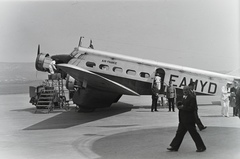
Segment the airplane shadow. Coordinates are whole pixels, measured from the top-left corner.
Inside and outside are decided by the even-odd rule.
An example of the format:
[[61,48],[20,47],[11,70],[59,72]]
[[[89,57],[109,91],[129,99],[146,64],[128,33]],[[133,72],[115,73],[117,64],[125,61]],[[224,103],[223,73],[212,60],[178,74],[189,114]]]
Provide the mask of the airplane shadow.
[[[46,109],[40,110],[39,109],[36,113],[35,110],[36,112],[36,108],[32,107],[33,108],[20,109],[16,110],[12,110],[10,111],[21,112],[28,112],[32,114],[46,114],[47,112],[47,110]],[[64,112],[67,110],[61,109],[55,109],[55,110],[50,112],[51,114],[55,114],[60,112]]]
[[[136,112],[145,112],[143,113],[147,112],[151,112],[151,105],[143,105],[139,106],[135,106],[131,109],[136,109]],[[158,111],[164,110],[169,108],[168,107],[167,105],[161,106],[158,105],[157,107]]]
[[28,112],[34,114],[35,110],[35,108],[33,106],[32,108],[20,109],[15,110],[11,110],[11,111],[18,112]]
[[96,109],[94,112],[88,113],[80,113],[76,112],[74,108],[69,111],[65,111],[60,114],[50,118],[38,123],[24,129],[22,130],[35,130],[54,129],[63,129],[79,125],[94,121],[112,116],[131,111],[133,105],[128,104],[120,102],[114,104],[109,108]]

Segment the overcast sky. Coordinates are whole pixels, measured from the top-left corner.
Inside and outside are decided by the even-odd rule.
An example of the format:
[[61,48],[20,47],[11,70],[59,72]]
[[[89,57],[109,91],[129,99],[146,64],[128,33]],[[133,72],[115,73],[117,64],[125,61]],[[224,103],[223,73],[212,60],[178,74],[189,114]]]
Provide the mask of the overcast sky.
[[88,45],[92,38],[95,49],[153,60],[207,70],[234,70],[240,66],[239,35],[239,0],[173,0],[119,1],[75,1],[70,2],[58,1],[46,2],[42,1],[0,2],[0,62],[35,62],[37,49],[37,45],[41,44],[41,52],[46,52],[52,55],[60,53],[70,53],[78,44],[79,37],[84,36],[84,44]]

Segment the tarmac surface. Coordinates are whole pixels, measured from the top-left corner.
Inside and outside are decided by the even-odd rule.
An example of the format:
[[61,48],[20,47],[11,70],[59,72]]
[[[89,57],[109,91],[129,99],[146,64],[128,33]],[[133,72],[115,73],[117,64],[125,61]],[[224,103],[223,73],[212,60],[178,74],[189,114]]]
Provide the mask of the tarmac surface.
[[38,112],[35,114],[35,107],[29,103],[29,98],[28,94],[17,94],[15,95],[0,95],[0,106],[0,158],[9,159],[56,159],[54,158],[63,159],[69,158],[74,159],[164,159],[168,158],[189,159],[195,158],[196,159],[224,159],[228,158],[235,159],[239,159],[240,155],[240,119],[237,117],[232,117],[232,108],[230,108],[230,118],[220,116],[221,107],[216,105],[209,105],[203,104],[199,106],[199,115],[202,121],[208,128],[199,132],[207,148],[206,152],[197,153],[195,145],[189,134],[187,133],[178,152],[170,152],[166,150],[176,133],[178,122],[178,110],[169,113],[167,107],[159,107],[159,112],[150,112],[151,97],[147,96],[135,97],[123,96],[121,100],[110,108],[98,109],[92,113],[80,113],[76,112],[74,104],[69,111],[57,109],[50,113]]

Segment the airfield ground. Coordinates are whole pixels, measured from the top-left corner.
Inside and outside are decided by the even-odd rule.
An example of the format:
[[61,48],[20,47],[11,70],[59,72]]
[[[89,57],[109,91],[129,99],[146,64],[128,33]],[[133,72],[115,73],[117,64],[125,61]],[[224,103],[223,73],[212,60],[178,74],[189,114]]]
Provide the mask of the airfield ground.
[[178,152],[168,152],[166,149],[174,136],[177,128],[178,120],[178,111],[169,113],[167,107],[159,107],[159,112],[150,112],[150,97],[146,96],[140,97],[133,97],[125,96],[117,103],[110,108],[99,109],[92,113],[77,113],[73,104],[70,111],[60,110],[55,110],[48,114],[39,112],[35,114],[35,107],[29,103],[29,98],[28,94],[16,94],[14,95],[0,95],[0,116],[0,158],[13,159],[56,159],[64,159],[68,158],[75,159],[93,159],[97,158],[102,159],[164,159],[168,158],[201,159],[224,159],[228,158],[235,159],[239,159],[240,155],[240,119],[237,117],[232,117],[232,107],[230,110],[230,118],[220,116],[221,107],[216,105],[210,105],[202,104],[199,108],[199,115],[202,121],[207,127],[207,129],[199,132],[203,139],[207,147],[207,151],[200,153],[195,152],[196,148],[189,134],[186,135],[182,144]]

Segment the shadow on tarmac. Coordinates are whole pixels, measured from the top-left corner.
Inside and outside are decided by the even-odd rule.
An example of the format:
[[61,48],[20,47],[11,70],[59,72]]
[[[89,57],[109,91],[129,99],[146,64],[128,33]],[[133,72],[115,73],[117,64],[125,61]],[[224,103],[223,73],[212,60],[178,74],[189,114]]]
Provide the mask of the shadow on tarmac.
[[35,110],[34,106],[33,108],[19,109],[15,110],[11,110],[11,111],[18,112],[28,112],[34,114]]
[[114,158],[129,159],[129,158],[146,159],[150,158],[153,159],[164,159],[168,158],[175,159],[214,159],[216,158],[221,159],[225,159],[230,157],[232,159],[238,159],[240,155],[239,149],[240,145],[238,134],[240,133],[240,128],[224,127],[208,127],[206,130],[199,132],[207,148],[206,152],[200,153],[195,152],[196,147],[189,133],[186,134],[178,152],[171,152],[166,149],[169,145],[176,133],[177,127],[160,128],[146,129],[133,131],[129,131],[115,134],[104,137],[97,140],[93,143],[92,147],[92,151],[97,154],[103,159],[110,159]]
[[[114,104],[109,108],[96,109],[94,112],[88,113],[80,113],[76,112],[74,108],[69,111],[65,111],[60,114],[50,118],[38,123],[24,129],[22,130],[35,130],[54,129],[62,129],[71,127],[83,124],[101,119],[124,113],[132,110],[133,105],[126,104],[126,103],[119,102],[115,104]],[[28,109],[24,111],[29,111],[29,109]],[[25,110],[21,110],[19,111],[23,111]]]

